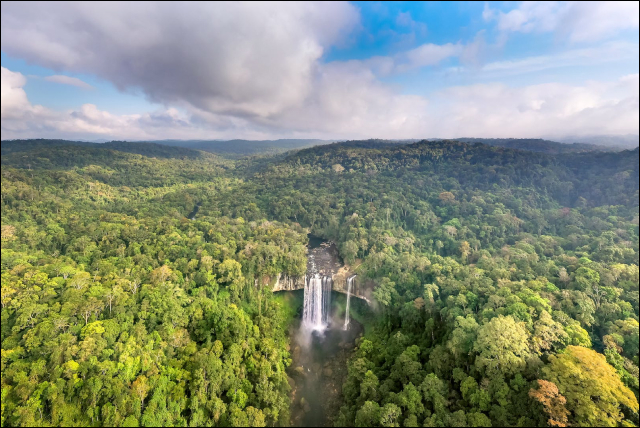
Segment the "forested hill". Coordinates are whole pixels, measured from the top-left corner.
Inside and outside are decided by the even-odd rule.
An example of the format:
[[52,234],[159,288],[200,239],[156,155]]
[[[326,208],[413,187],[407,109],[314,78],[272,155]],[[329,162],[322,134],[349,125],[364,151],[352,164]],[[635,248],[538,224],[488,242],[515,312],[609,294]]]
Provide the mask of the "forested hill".
[[498,139],[480,138],[456,138],[457,141],[473,144],[478,143],[509,148],[554,154],[563,153],[574,153],[592,151],[619,151],[627,149],[633,149],[632,145],[628,143],[624,144],[597,144],[597,142],[591,143],[563,143],[549,140],[539,139],[527,139],[505,138]]
[[[243,156],[274,154],[316,146],[331,144],[331,140],[295,139],[282,139],[278,140],[266,140],[262,141],[250,140],[211,141],[201,140],[170,140],[154,141],[157,143],[206,151],[228,157],[237,158]],[[454,140],[471,144],[477,143],[508,148],[553,154],[586,152],[591,151],[618,151],[629,148],[629,145],[605,145],[578,143],[571,144],[539,139],[522,139],[510,138],[494,139],[472,138],[459,138]],[[364,141],[350,141],[351,144],[363,145],[369,143],[392,145],[410,144],[420,140],[368,140]]]
[[359,281],[376,285],[373,294],[380,312],[380,322],[364,340],[349,365],[349,377],[343,389],[345,404],[336,419],[336,426],[574,426],[638,424],[638,149],[613,153],[589,153],[554,155],[450,141],[427,141],[398,146],[373,141],[341,143],[301,150],[270,166],[243,183],[233,199],[216,197],[204,204],[203,209],[251,220],[266,217],[310,227],[314,234],[336,241],[346,262],[353,266]]
[[[169,140],[153,141],[157,143],[206,151],[229,157],[235,157],[282,153],[286,151],[302,149],[310,147],[331,144],[331,140],[297,139],[281,139],[279,140],[266,140],[262,141],[250,140],[211,141],[203,140]],[[600,145],[596,143],[563,143],[541,139],[527,139],[505,138],[497,139],[475,138],[457,138],[456,141],[472,144],[477,143],[508,148],[553,154],[586,152],[591,151],[619,151],[631,148],[629,144],[617,144]],[[396,145],[401,144],[410,144],[420,140],[367,140],[367,142],[374,142],[380,144]],[[351,143],[363,144],[366,142],[357,142],[353,141]]]
[[[230,159],[237,159],[245,157],[274,155],[291,151],[331,144],[333,140],[305,139],[252,140],[230,140],[226,141],[210,140],[161,140],[146,142],[136,142],[114,141],[103,143],[93,143],[89,142],[45,139],[34,139],[30,140],[6,140],[2,142],[2,155],[18,151],[28,151],[41,147],[48,147],[64,145],[72,145],[112,149],[121,151],[161,157],[197,157],[197,151],[209,152]],[[571,144],[539,139],[501,139],[462,138],[454,140],[470,144],[478,143],[488,145],[550,154],[575,153],[594,151],[620,151],[630,147],[626,146],[575,143]],[[420,140],[378,140],[350,141],[341,143],[366,147],[374,144],[378,146],[386,145],[388,146],[412,144]],[[437,139],[431,141],[443,141]]]
[[[200,151],[142,143],[101,144],[34,141],[2,142],[2,425],[7,426],[268,426],[289,424],[289,402],[291,357],[287,333],[293,315],[270,291],[278,273],[296,277],[305,273],[307,232],[335,242],[348,269],[372,292],[375,317],[349,360],[348,375],[341,390],[343,407],[330,417],[337,426],[638,426],[639,270],[638,151],[549,154],[455,141],[422,141],[403,145],[377,140],[322,145],[279,156],[231,160]],[[200,208],[193,222],[186,218],[197,203]]]
[[309,139],[290,139],[268,140],[248,140],[236,139],[234,140],[221,141],[213,140],[159,140],[153,142],[159,144],[189,148],[213,153],[230,158],[237,158],[246,156],[265,155],[271,155],[318,145],[328,144],[333,142],[329,140]]
[[294,276],[304,273],[306,235],[301,228],[273,222],[257,222],[200,214],[195,222],[185,217],[205,195],[228,194],[238,184],[228,173],[228,163],[211,154],[162,146],[135,144],[81,145],[35,143],[33,147],[2,155],[2,426],[244,426],[287,425],[289,420],[288,385],[285,369],[290,363],[286,330],[290,316],[266,287],[255,288],[255,280],[283,273]]
[[[430,176],[441,182],[447,178],[456,180],[449,187],[470,186],[487,190],[493,187],[530,187],[564,205],[573,206],[579,201],[595,206],[604,203],[630,205],[638,202],[638,149],[613,153],[592,152],[575,154],[553,155],[528,152],[484,145],[441,140],[437,141],[426,141],[400,146],[378,141],[357,141],[327,145],[307,149],[291,154],[280,163],[271,166],[274,178],[293,176],[331,170],[338,173],[365,173],[370,176],[379,173],[402,175],[415,174],[422,175],[422,179]],[[401,178],[398,183],[403,183],[407,178]],[[418,184],[416,191],[422,190]]]
[[[115,141],[103,143],[95,143],[79,141],[39,139],[31,140],[4,140],[1,144],[1,150],[2,156],[22,152],[31,152],[43,154],[47,157],[51,157],[56,155],[46,156],[52,147],[69,146],[77,146],[91,149],[114,150],[121,152],[140,154],[149,157],[172,158],[197,158],[202,157],[202,153],[192,149],[164,145],[155,143],[137,142]],[[5,163],[13,164],[14,160],[9,160]]]

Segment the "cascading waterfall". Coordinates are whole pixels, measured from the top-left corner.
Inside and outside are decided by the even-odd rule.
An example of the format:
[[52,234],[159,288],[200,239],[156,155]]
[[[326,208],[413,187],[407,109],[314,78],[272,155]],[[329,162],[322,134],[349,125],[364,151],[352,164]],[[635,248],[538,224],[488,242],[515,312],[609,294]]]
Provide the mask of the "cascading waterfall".
[[322,319],[324,326],[328,325],[329,320],[329,316],[331,305],[331,300],[332,282],[332,278],[324,275],[322,284],[323,290],[323,306]]
[[345,332],[348,328],[350,323],[350,317],[349,313],[350,309],[350,300],[352,288],[353,281],[356,276],[357,275],[351,275],[347,280],[347,298],[345,315],[344,328]]
[[330,306],[330,300],[332,284],[332,277],[322,276],[316,273],[307,277],[305,281],[304,296],[303,319],[303,326],[309,330],[322,331],[328,326],[328,317]]

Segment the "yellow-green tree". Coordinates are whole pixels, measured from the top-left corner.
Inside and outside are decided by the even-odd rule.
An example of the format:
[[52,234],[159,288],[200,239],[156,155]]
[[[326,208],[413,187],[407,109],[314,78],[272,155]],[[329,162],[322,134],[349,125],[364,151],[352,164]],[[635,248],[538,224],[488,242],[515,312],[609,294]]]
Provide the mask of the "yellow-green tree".
[[547,379],[557,385],[560,392],[567,400],[566,407],[571,413],[570,421],[573,425],[586,426],[617,426],[623,419],[621,408],[622,404],[636,412],[638,411],[638,401],[630,389],[624,386],[614,368],[607,363],[605,356],[587,348],[576,346],[569,346],[564,353],[549,357],[550,364],[542,370]]

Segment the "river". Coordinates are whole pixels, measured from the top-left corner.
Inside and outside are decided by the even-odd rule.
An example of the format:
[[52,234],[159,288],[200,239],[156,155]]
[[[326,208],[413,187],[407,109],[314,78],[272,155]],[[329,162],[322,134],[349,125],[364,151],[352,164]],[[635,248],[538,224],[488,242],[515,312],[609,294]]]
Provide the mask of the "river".
[[[343,266],[334,244],[325,241],[310,234],[309,239],[308,269],[305,290],[289,291],[297,297],[291,300],[297,302],[297,316],[290,330],[292,364],[288,369],[291,387],[291,426],[333,426],[332,416],[337,415],[342,402],[341,390],[347,374],[347,362],[355,346],[356,339],[363,334],[363,326],[357,321],[352,319],[348,329],[344,330],[346,295],[331,290],[327,296],[320,292],[314,294],[316,299],[322,299],[322,303],[315,302],[318,308],[322,307],[323,322],[310,325],[308,318],[303,320],[304,306],[311,304],[309,298],[305,299],[304,292],[312,292],[312,277],[330,278]],[[355,313],[368,310],[365,302],[355,305]]]
[[[292,380],[291,426],[333,426],[331,416],[336,416],[342,403],[341,390],[347,374],[347,361],[353,350],[357,338],[363,334],[363,328],[359,322],[352,320],[348,331],[343,330],[344,316],[345,296],[335,291],[328,328],[321,332],[314,331],[310,333],[301,327],[301,313],[290,329],[292,365],[288,368],[288,373]],[[288,293],[301,293],[301,290]]]

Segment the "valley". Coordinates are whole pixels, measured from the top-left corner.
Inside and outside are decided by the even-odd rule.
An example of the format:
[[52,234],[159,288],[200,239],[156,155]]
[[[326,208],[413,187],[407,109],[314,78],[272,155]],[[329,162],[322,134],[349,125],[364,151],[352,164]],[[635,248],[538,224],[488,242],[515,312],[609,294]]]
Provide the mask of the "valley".
[[[140,425],[311,426],[441,425],[448,426],[545,425],[549,418],[562,423],[585,424],[578,409],[587,407],[601,421],[612,424],[637,421],[638,325],[638,150],[550,154],[444,140],[388,144],[377,141],[352,141],[317,146],[280,155],[234,160],[199,151],[145,143],[119,143],[115,146],[2,142],[2,279],[3,419],[7,425]],[[561,414],[550,413],[540,394],[562,395]],[[564,376],[569,367],[592,387],[577,388]]]

